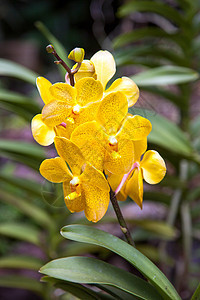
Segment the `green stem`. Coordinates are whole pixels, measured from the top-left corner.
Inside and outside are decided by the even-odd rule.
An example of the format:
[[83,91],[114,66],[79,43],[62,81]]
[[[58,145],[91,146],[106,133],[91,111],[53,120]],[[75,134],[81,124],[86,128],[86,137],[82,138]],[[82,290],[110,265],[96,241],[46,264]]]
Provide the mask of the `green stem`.
[[124,235],[126,239],[129,244],[135,247],[135,246],[134,242],[132,238],[129,230],[123,216],[118,203],[116,197],[116,196],[113,190],[111,188],[110,193],[110,199],[114,209],[116,215],[122,232]]

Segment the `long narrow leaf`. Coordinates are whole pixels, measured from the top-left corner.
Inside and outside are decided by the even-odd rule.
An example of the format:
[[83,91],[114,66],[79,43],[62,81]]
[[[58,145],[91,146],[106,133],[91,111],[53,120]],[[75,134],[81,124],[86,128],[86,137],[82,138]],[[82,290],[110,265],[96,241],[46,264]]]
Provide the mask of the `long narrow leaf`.
[[200,284],[199,284],[192,297],[191,300],[199,300],[200,298]]
[[142,0],[138,1],[132,0],[120,7],[118,14],[121,17],[128,15],[131,13],[140,11],[143,12],[148,11],[146,12],[151,12],[159,14],[172,21],[178,25],[185,27],[186,26],[186,22],[180,13],[169,5],[160,2],[146,1]]
[[[154,27],[145,27],[147,28],[136,29],[126,33],[122,34],[115,38],[113,42],[113,46],[116,48],[122,47],[128,44],[139,40],[156,38],[160,38],[173,41],[174,43],[178,44],[181,48],[186,49],[187,45],[186,41],[177,33],[171,33],[171,34],[166,32],[162,29]],[[153,49],[152,49],[152,45],[150,50],[155,50]]]
[[69,282],[61,280],[56,279],[51,277],[45,276],[44,276],[41,281],[50,283],[54,285],[54,287],[59,288],[70,293],[75,296],[82,300],[109,300],[109,299],[113,300],[113,297],[111,298],[108,296],[104,294],[97,292],[94,291],[80,284],[76,283]]
[[136,296],[140,299],[153,300],[162,299],[153,287],[148,283],[132,274],[125,271],[102,261],[96,259],[85,257],[75,257],[70,257],[57,259],[50,262],[43,266],[39,271],[44,274],[58,279],[65,280],[77,283],[94,284],[104,284],[114,286],[119,288],[127,292]]
[[38,294],[43,294],[43,287],[39,281],[35,279],[19,275],[6,275],[8,276],[3,275],[5,276],[0,276],[0,286],[6,288],[4,287],[13,288],[17,288],[29,290],[34,292]]
[[180,67],[176,66],[164,66],[156,68],[150,70],[144,71],[136,75],[130,77],[138,86],[156,86],[161,85],[178,84],[193,81],[197,79],[198,79],[199,75],[197,72],[189,68]]
[[26,68],[21,65],[16,63],[9,60],[4,59],[0,59],[0,75],[3,76],[7,76],[17,78],[32,84],[35,85],[36,78],[38,77],[38,74]]
[[69,225],[62,228],[61,233],[64,237],[72,240],[94,244],[99,245],[108,249],[118,254],[123,257],[136,267],[158,290],[165,299],[181,300],[175,289],[161,271],[149,260],[137,250],[120,239],[110,234],[98,229],[92,227],[81,225]]
[[29,269],[38,271],[38,270],[41,266],[43,262],[39,259],[31,256],[17,255],[13,255],[15,256],[11,256],[1,257],[0,260],[0,268],[10,268],[25,269]]
[[51,218],[46,212],[46,211],[39,207],[31,203],[30,204],[30,199],[29,201],[24,199],[21,197],[14,196],[10,195],[9,194],[2,191],[1,190],[0,199],[0,200],[6,203],[8,203],[14,206],[27,215],[34,220],[40,225],[46,227],[50,228],[55,225],[54,224]]
[[1,223],[0,226],[0,235],[3,235],[8,237],[25,241],[32,243],[36,245],[40,245],[40,233],[35,227],[25,224],[18,223],[14,223],[8,222],[10,223]]

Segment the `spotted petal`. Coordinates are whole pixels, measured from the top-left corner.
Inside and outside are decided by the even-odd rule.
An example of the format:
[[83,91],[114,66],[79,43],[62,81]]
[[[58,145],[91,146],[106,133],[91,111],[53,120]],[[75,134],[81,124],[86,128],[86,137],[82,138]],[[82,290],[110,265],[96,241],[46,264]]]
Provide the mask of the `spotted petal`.
[[105,151],[104,134],[102,130],[100,125],[95,121],[91,121],[83,124],[77,127],[73,132],[70,139],[73,142],[79,147],[85,158],[92,165],[96,168],[102,171],[103,170],[103,166]]
[[[120,140],[118,143],[118,151],[106,151],[104,166],[108,171],[114,174],[119,174],[117,175],[128,173],[130,170],[133,164],[134,160],[134,148],[133,144],[131,140],[125,140]],[[112,150],[112,145],[111,148]]]
[[36,80],[36,85],[42,99],[45,104],[46,104],[52,100],[53,98],[52,99],[52,94],[50,92],[50,87],[52,86],[51,82],[46,79],[47,78],[42,77],[38,77]]
[[102,98],[103,94],[103,89],[102,84],[98,81],[92,78],[84,78],[75,83],[75,87],[77,90],[77,103],[82,106],[84,106],[91,102],[95,102],[98,101]]
[[52,126],[53,127],[62,123],[63,122],[65,122],[66,118],[70,115],[72,110],[71,106],[66,103],[67,102],[61,101],[53,100],[43,107],[42,114],[42,119],[44,123],[48,126]]
[[143,183],[142,170],[137,168],[135,169],[134,169],[132,177],[129,179],[126,185],[125,189],[125,193],[127,193],[140,207],[142,210],[143,194]]
[[81,196],[84,197],[85,201],[85,214],[88,220],[94,222],[96,222],[100,220],[105,214],[108,208],[110,198],[109,196],[109,192],[101,189],[94,185],[83,183],[82,186]]
[[61,157],[67,162],[71,169],[74,176],[77,175],[79,175],[81,173],[81,169],[83,165],[85,162],[85,160],[80,150],[74,143],[67,139],[63,137],[55,137],[55,139],[54,140],[56,149],[60,157]]
[[101,189],[105,191],[109,192],[110,189],[108,183],[103,174],[103,173],[92,166],[88,164],[87,164],[85,168],[83,173],[81,174],[80,178],[81,182],[86,184],[90,184],[94,186],[96,186]]
[[55,84],[54,84],[50,87],[50,91],[53,97],[53,99],[63,101],[72,106],[75,104],[76,94],[76,89],[68,84],[66,83],[57,83]]
[[99,107],[99,102],[93,102],[95,103],[90,103],[90,104],[82,108],[79,114],[75,115],[73,114],[74,125],[74,129],[78,126],[84,123],[95,120],[96,119],[96,115]]
[[42,114],[38,114],[32,119],[31,126],[32,133],[34,138],[40,145],[44,146],[48,146],[52,144],[54,140],[55,134],[53,127],[50,127],[45,124],[42,120]]
[[134,105],[137,101],[139,97],[139,90],[137,86],[134,82],[134,81],[127,77],[121,77],[123,78],[119,78],[113,82],[109,88],[103,93],[107,94],[113,92],[121,91],[122,92],[125,94],[128,100],[128,107],[130,107]]
[[133,115],[135,116],[128,115],[123,122],[123,123],[117,135],[119,139],[120,138],[123,138],[130,139],[134,141],[141,140],[148,136],[149,133],[151,132],[152,126],[149,120],[145,118],[138,115]]
[[51,159],[47,159],[42,162],[40,166],[40,171],[41,175],[51,182],[60,183],[65,181],[69,181],[68,182],[72,179],[72,175],[67,166],[65,162],[62,158],[58,157]]
[[92,56],[91,60],[93,63],[95,67],[95,71],[97,75],[97,80],[99,80],[102,84],[104,89],[105,89],[107,82],[112,78],[116,71],[116,67],[114,59],[111,53],[107,51],[99,50],[97,53]]
[[104,128],[107,134],[115,134],[118,130],[120,126],[122,121],[125,117],[128,111],[128,102],[126,97],[123,93],[119,92],[115,92],[117,93],[111,93],[104,98],[101,102],[97,113],[97,120]]
[[143,171],[143,175],[146,182],[151,184],[155,184],[160,182],[164,177],[166,173],[166,168],[165,163],[162,157],[161,157],[157,151],[149,150],[144,155],[143,159],[141,163],[141,167]]

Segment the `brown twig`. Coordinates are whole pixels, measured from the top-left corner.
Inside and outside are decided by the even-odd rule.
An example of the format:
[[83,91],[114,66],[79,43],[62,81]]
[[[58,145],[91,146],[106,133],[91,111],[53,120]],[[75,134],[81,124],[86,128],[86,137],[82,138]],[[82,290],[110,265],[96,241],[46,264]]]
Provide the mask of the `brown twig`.
[[52,45],[48,45],[46,48],[46,50],[47,52],[53,54],[56,58],[58,60],[53,63],[60,64],[64,67],[67,72],[69,76],[70,84],[72,86],[74,86],[75,82],[74,81],[74,74],[77,73],[81,65],[81,63],[78,63],[77,67],[75,69],[71,70],[67,65],[60,57],[57,53],[55,49]]
[[126,239],[129,244],[135,247],[135,244],[132,238],[129,230],[126,223],[121,211],[114,192],[111,188],[110,190],[110,199],[114,209],[116,215],[119,223],[120,225],[121,230],[123,233]]

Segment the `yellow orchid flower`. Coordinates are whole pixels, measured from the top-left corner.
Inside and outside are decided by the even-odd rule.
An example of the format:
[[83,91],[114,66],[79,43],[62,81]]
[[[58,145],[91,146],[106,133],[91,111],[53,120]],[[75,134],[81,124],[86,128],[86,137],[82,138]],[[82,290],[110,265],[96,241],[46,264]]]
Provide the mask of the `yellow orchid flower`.
[[[72,142],[65,138],[55,137],[55,146],[60,157],[58,157],[51,159],[47,159],[43,161],[40,167],[40,172],[43,177],[52,182],[59,183],[63,183],[64,198],[66,205],[71,212],[79,212],[84,210],[86,216],[89,221],[96,222],[102,218],[106,212],[109,204],[109,185],[102,172],[99,171],[89,164],[86,164],[83,156],[79,148]],[[70,169],[68,168],[67,164],[69,165]]]
[[97,109],[99,105],[98,101],[102,98],[103,90],[101,83],[93,78],[84,78],[78,81],[73,87],[66,83],[57,83],[52,85],[48,80],[39,78],[37,82],[41,96],[46,105],[43,108],[42,113],[35,116],[32,121],[32,132],[35,139],[39,144],[46,146],[52,144],[55,136],[58,135],[59,128],[57,128],[61,123],[65,128],[65,137],[69,138],[72,131],[79,125],[85,122],[93,120],[95,117]]
[[81,150],[85,158],[94,166],[98,169],[101,170],[105,169],[114,174],[123,174],[129,172],[134,161],[134,150],[133,141],[139,140],[146,137],[150,132],[152,127],[150,121],[138,115],[133,116],[131,115],[127,115],[128,111],[128,102],[126,96],[122,93],[118,91],[107,95],[100,103],[97,113],[96,121],[88,122],[81,125],[74,130],[71,136],[71,141],[75,143]]
[[[142,209],[143,195],[143,179],[150,184],[156,184],[160,182],[164,177],[166,173],[166,167],[165,163],[163,159],[158,152],[154,150],[150,150],[146,151],[147,143],[146,139],[140,141],[134,142],[135,161],[129,173],[124,175],[118,176],[111,174],[108,175],[108,180],[112,188],[117,195],[120,191],[119,200],[125,200],[129,195]],[[143,159],[140,158],[144,152]]]
[[[106,89],[107,84],[109,80],[113,77],[116,71],[116,66],[115,61],[112,55],[109,51],[105,50],[100,50],[92,56],[91,60],[83,60],[81,67],[75,75],[75,79],[76,81],[86,76],[90,76],[95,77],[101,82],[104,90],[104,97],[110,93],[119,91],[123,92],[126,96],[128,100],[128,107],[133,106],[137,101],[139,97],[139,90],[137,86],[134,81],[127,77],[118,78],[112,83],[110,87]],[[75,65],[73,68],[77,67]]]

